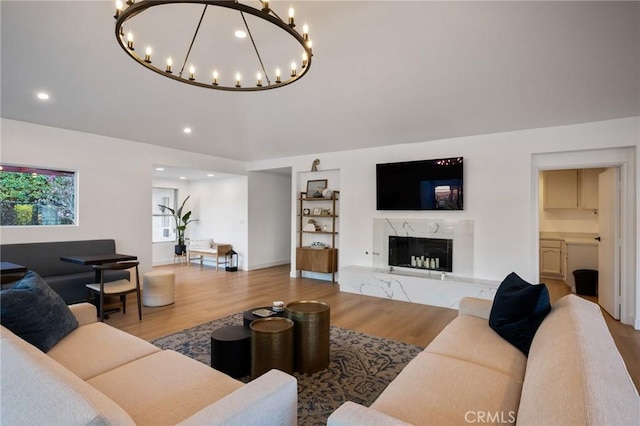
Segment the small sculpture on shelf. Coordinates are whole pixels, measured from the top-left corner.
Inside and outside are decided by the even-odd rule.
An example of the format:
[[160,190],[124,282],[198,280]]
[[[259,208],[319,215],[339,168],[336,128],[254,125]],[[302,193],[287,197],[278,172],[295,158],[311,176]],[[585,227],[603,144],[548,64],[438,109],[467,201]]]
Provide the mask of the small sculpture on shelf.
[[315,232],[320,230],[320,228],[319,226],[314,219],[309,219],[306,225],[304,226],[303,231],[310,232]]

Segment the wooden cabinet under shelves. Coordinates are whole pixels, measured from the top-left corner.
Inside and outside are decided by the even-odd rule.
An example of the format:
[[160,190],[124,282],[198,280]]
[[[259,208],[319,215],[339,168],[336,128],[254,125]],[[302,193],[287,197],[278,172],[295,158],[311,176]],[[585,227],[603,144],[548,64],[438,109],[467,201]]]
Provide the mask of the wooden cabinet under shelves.
[[[298,237],[298,246],[296,250],[296,269],[302,271],[330,273],[332,282],[335,282],[335,274],[337,270],[337,257],[338,253],[337,244],[338,228],[337,224],[338,212],[339,191],[333,191],[330,198],[307,197],[307,192],[301,192],[298,200],[299,206],[298,218],[299,222]],[[312,244],[322,244],[324,248],[311,247]]]
[[337,255],[338,249],[333,248],[321,249],[317,249],[306,247],[298,247],[296,250],[296,261],[297,269],[315,272],[328,273],[335,273],[337,270]]

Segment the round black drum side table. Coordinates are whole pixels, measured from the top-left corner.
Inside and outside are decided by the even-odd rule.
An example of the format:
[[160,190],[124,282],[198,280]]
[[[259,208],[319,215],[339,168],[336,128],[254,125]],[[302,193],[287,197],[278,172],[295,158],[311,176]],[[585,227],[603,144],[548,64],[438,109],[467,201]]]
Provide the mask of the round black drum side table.
[[241,325],[236,326],[227,326],[213,331],[211,337],[211,366],[216,369],[235,378],[240,378],[246,376],[250,373],[251,359],[251,352],[250,333],[248,329]]
[[[244,326],[248,328],[253,321],[264,318],[282,317],[286,318],[286,314],[284,310],[281,312],[274,312],[271,306],[266,306],[262,307],[257,307],[246,310],[243,314],[243,320]],[[253,312],[259,310],[265,309],[273,313],[267,317],[263,317],[253,314]]]

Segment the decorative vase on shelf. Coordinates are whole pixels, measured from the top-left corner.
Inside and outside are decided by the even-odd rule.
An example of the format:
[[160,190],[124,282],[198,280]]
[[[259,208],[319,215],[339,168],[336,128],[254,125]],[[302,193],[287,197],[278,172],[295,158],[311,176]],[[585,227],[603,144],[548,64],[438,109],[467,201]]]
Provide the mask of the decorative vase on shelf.
[[322,196],[322,192],[323,188],[317,188],[315,192],[312,195],[313,198],[321,198]]
[[322,191],[322,197],[325,198],[331,198],[333,193],[333,191],[331,189],[327,188]]

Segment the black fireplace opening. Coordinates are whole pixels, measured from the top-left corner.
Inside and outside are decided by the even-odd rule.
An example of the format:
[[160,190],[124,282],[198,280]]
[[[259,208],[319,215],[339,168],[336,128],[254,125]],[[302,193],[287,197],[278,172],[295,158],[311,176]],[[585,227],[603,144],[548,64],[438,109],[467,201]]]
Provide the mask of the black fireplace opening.
[[389,265],[392,266],[448,272],[453,272],[453,263],[452,259],[453,249],[453,239],[448,239],[409,237],[389,236]]

